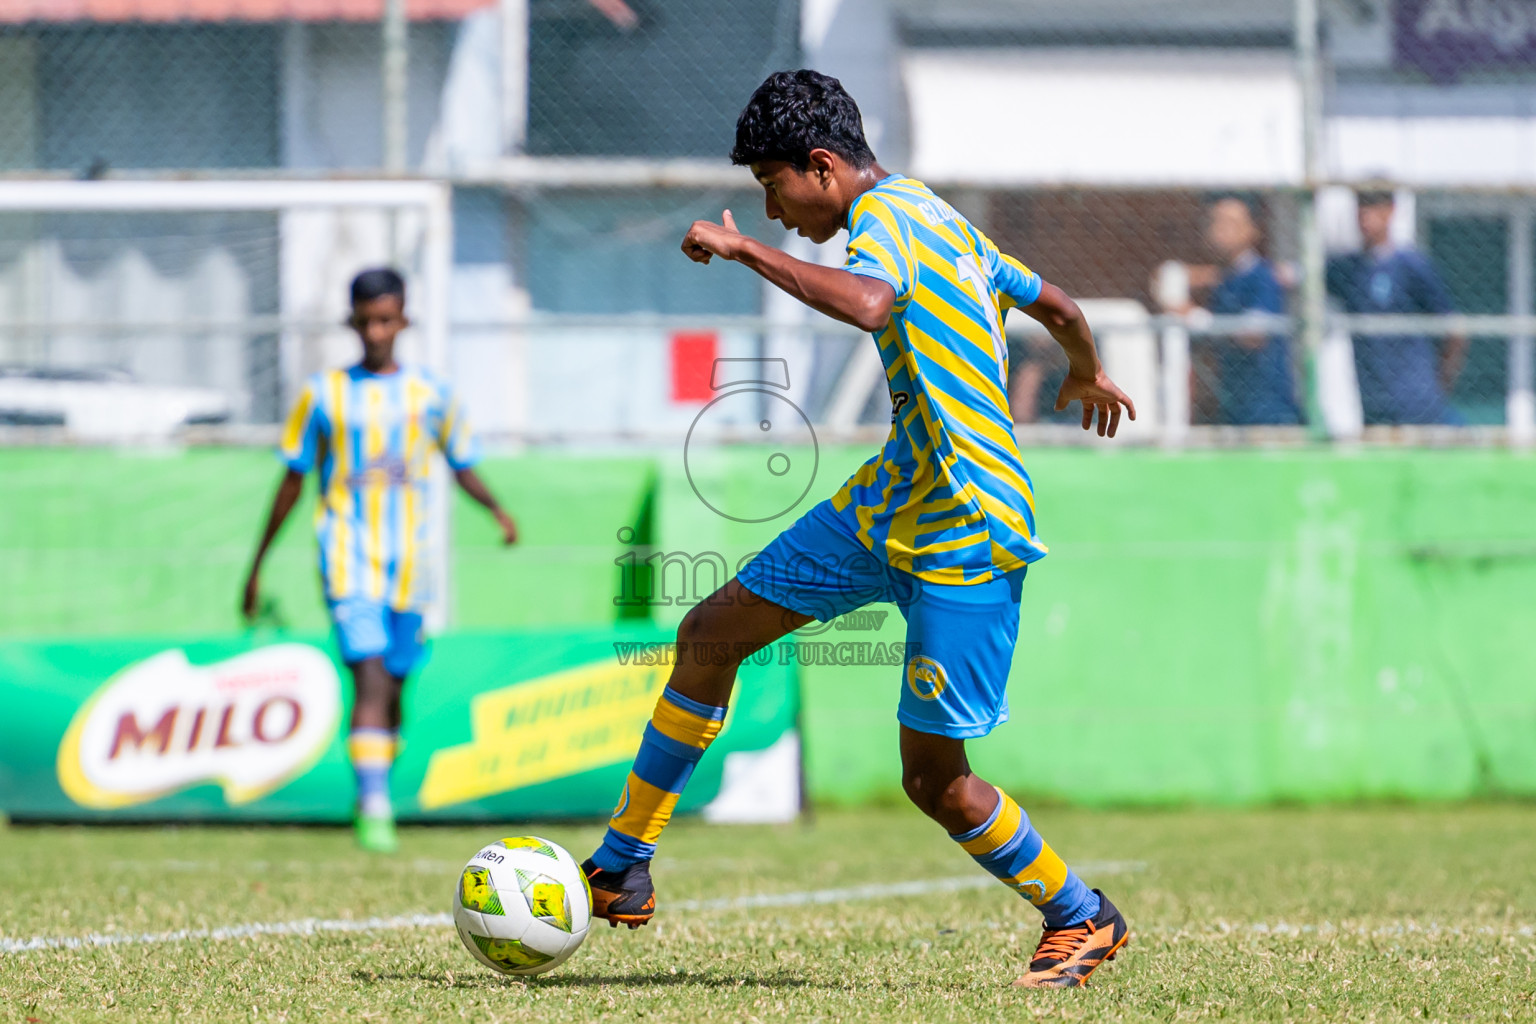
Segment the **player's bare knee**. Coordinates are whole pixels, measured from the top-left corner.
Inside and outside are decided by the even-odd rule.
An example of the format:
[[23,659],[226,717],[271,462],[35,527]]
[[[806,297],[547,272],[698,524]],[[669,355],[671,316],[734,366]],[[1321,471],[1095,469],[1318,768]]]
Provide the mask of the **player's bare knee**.
[[350,666],[353,677],[356,703],[387,709],[396,696],[396,683],[384,667],[381,659],[375,657],[365,659]]
[[972,810],[969,804],[969,788],[966,777],[951,778],[936,795],[937,808],[935,816],[947,821],[959,819],[963,821]]
[[942,795],[942,786],[937,784],[933,777],[919,768],[905,768],[903,772],[902,785],[909,800],[926,815],[933,817],[940,810]]
[[704,600],[690,608],[679,625],[678,638],[680,642],[707,643],[718,641],[733,633],[728,614],[728,610]]
[[691,608],[679,625],[677,636],[679,662],[710,669],[733,670],[752,653],[756,645],[725,639],[733,634],[729,627],[723,627],[718,618],[722,613],[720,609],[702,603]]
[[355,705],[361,711],[366,710],[371,717],[383,720],[391,717],[392,710],[390,701],[386,695],[374,690],[359,688],[355,696]]
[[910,769],[904,769],[901,782],[904,791],[910,802],[926,813],[926,809],[924,805],[923,782],[921,773]]
[[949,777],[949,773],[932,771],[917,767],[904,768],[902,783],[904,790],[910,801],[927,816],[942,822],[946,822],[963,819],[967,812],[967,789],[965,779]]
[[702,610],[703,605],[695,605],[685,614],[678,627],[676,638],[680,645],[688,644],[700,641],[705,627],[706,612]]

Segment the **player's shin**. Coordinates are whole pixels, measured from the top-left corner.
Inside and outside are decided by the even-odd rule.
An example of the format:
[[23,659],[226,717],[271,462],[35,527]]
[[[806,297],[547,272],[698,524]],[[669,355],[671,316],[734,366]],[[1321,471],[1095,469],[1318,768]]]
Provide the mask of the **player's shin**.
[[348,749],[357,782],[359,816],[370,818],[386,818],[392,816],[388,777],[397,747],[397,734],[390,730],[378,728],[359,727],[353,729],[348,738]]
[[598,868],[615,873],[632,864],[652,858],[659,836],[665,827],[694,768],[722,727],[727,708],[699,703],[667,687],[659,699],[602,844],[591,859]]
[[980,865],[1031,902],[1041,911],[1049,928],[1060,928],[1078,924],[1094,916],[1099,908],[1099,899],[1045,842],[1020,806],[999,788],[997,807],[984,824],[970,831],[951,835]]

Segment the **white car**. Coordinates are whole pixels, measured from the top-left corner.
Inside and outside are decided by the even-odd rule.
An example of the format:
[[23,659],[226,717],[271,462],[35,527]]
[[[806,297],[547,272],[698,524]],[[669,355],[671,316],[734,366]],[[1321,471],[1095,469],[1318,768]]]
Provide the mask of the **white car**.
[[167,437],[183,426],[227,422],[232,412],[228,395],[213,389],[161,386],[141,383],[125,370],[0,366],[0,424],[65,427],[72,435],[87,439]]

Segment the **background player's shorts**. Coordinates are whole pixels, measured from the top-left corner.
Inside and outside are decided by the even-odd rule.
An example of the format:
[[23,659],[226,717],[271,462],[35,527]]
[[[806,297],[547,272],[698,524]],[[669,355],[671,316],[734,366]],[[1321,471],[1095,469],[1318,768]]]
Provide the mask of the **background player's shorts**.
[[893,567],[862,546],[852,526],[825,500],[785,531],[738,574],[738,581],[754,594],[824,622],[869,603],[897,603],[907,623],[907,661],[902,671],[898,721],[916,731],[958,738],[981,737],[1008,719],[1006,686],[1018,630],[1020,590],[1027,570],[1023,568],[985,583],[966,585],[935,584]]
[[419,613],[398,611],[378,602],[365,599],[349,598],[329,604],[343,661],[349,665],[374,657],[382,657],[386,669],[394,676],[403,678],[416,668],[424,654],[423,616]]

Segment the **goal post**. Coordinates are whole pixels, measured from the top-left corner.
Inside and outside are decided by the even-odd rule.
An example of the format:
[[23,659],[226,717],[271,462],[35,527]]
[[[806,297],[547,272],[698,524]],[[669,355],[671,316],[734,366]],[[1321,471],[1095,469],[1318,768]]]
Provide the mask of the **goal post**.
[[249,211],[280,212],[303,209],[412,209],[420,212],[423,223],[418,288],[423,294],[413,300],[413,307],[426,311],[416,319],[423,336],[421,360],[436,372],[446,371],[448,358],[449,300],[453,241],[451,188],[446,182],[419,180],[381,181],[196,180],[0,181],[0,213],[124,213]]
[[[403,263],[410,286],[415,338],[403,337],[410,358],[445,376],[449,368],[450,294],[453,251],[451,188],[447,182],[423,180],[157,180],[0,180],[0,216],[20,214],[105,216],[142,214],[267,213],[279,215],[277,234],[254,243],[272,251],[262,256],[274,271],[279,294],[294,284],[314,290],[313,266],[300,267],[297,273],[287,264],[320,258],[312,250],[326,232],[347,236],[352,245],[333,272],[344,275],[359,268],[350,264]],[[130,319],[89,322],[70,309],[66,318],[37,310],[50,304],[0,303],[0,332],[77,335],[99,329],[104,336],[127,329],[140,334],[163,329],[168,335],[195,333],[181,309],[158,318],[174,322],[158,325]],[[291,403],[295,386],[314,365],[304,366],[297,354],[302,330],[335,329],[335,324],[300,323],[286,312],[280,316],[217,321],[211,330],[278,334],[276,407],[280,410]],[[429,628],[438,632],[447,624],[449,597],[449,489],[446,473],[438,473],[430,492],[433,597],[426,614]],[[370,210],[386,212],[386,230],[360,233],[331,223],[324,213]],[[412,220],[411,258],[404,261],[400,221]],[[136,277],[128,273],[121,290],[131,291]],[[328,354],[323,350],[309,360],[313,365]],[[15,308],[33,310],[17,318]],[[325,288],[337,286],[327,275]]]

